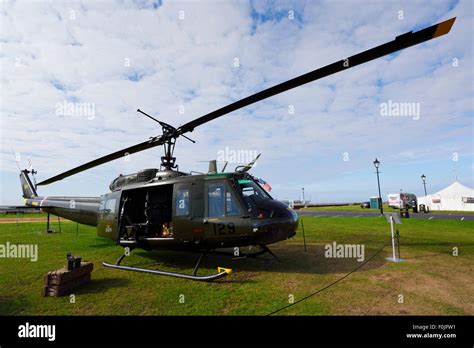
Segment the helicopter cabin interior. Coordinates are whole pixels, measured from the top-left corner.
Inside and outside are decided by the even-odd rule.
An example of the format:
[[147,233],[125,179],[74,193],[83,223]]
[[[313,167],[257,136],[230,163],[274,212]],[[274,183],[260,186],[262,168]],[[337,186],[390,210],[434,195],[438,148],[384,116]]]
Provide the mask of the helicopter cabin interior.
[[172,238],[173,237],[172,224],[172,214],[173,184],[128,190],[123,190],[120,220],[120,225],[121,235],[126,232],[129,237],[140,237],[138,236]]

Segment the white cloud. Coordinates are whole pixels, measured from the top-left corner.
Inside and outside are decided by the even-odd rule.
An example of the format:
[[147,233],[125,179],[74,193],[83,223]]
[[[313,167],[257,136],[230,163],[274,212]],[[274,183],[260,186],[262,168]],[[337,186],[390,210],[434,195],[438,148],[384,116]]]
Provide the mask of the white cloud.
[[[255,149],[264,154],[256,172],[281,189],[282,194],[291,194],[295,189],[287,186],[289,167],[301,171],[292,180],[317,187],[328,185],[329,190],[337,190],[338,184],[327,179],[345,171],[359,171],[370,166],[373,157],[382,156],[394,164],[410,160],[424,162],[450,156],[453,150],[472,157],[472,112],[473,108],[472,3],[463,0],[453,8],[450,2],[407,1],[373,2],[350,1],[298,2],[289,5],[285,2],[165,2],[158,8],[159,2],[24,2],[3,2],[0,35],[1,53],[1,169],[6,172],[16,172],[10,147],[32,158],[43,178],[161,133],[158,125],[136,113],[137,107],[176,126],[264,88],[390,40],[403,33],[454,16],[459,16],[451,33],[425,44],[407,49],[395,57],[384,58],[282,94],[212,122],[190,134],[197,145],[180,138],[176,152],[181,169],[205,169],[206,165],[195,161],[214,158],[222,148]],[[131,162],[117,161],[72,178],[66,182],[82,182],[84,178],[94,178],[94,185],[80,184],[81,192],[91,188],[90,194],[102,193],[117,173],[158,165],[161,148],[132,156]],[[382,118],[379,113],[380,103],[389,99],[402,102],[420,102],[421,120]],[[97,112],[94,119],[55,116],[55,106],[64,100],[93,103]],[[296,20],[291,21],[284,15],[290,10],[296,11]],[[350,161],[342,162],[341,153],[350,152]],[[459,67],[452,67],[452,58],[459,58]],[[288,115],[288,105],[294,106],[295,115]],[[403,21],[397,18],[400,9],[405,13]],[[180,104],[185,106],[185,114],[178,113]],[[232,66],[237,56],[241,66]],[[184,11],[184,20],[179,19],[180,11]]]

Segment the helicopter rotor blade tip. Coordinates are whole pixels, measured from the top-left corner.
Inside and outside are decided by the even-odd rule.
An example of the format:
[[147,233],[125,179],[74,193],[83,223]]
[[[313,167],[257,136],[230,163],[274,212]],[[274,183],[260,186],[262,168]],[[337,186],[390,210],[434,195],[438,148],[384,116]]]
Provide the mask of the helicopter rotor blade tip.
[[446,34],[449,33],[456,19],[456,17],[454,17],[438,24],[437,27],[437,28],[433,36],[433,38],[435,38]]

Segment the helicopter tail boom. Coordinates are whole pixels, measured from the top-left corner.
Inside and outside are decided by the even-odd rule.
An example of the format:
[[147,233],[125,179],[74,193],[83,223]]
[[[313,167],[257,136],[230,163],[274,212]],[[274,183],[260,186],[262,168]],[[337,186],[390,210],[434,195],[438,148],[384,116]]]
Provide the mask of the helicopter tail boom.
[[73,221],[83,224],[93,226],[97,226],[97,217],[100,201],[100,197],[77,197],[41,196],[34,196],[29,198],[25,198],[25,206],[37,208],[44,212],[46,212]]
[[65,218],[80,223],[93,226],[97,226],[97,214],[99,207],[100,197],[63,197],[41,196],[37,194],[36,188],[32,180],[29,175],[31,171],[25,169],[20,172],[20,180],[23,193],[23,197],[25,201],[25,206],[40,209],[45,212]]

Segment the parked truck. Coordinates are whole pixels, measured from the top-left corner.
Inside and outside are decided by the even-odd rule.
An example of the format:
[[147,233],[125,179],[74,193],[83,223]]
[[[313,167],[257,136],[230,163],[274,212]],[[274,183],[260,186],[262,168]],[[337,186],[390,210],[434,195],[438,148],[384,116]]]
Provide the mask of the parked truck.
[[395,193],[393,194],[388,194],[388,206],[394,208],[410,208],[417,207],[417,198],[415,194],[409,193]]

